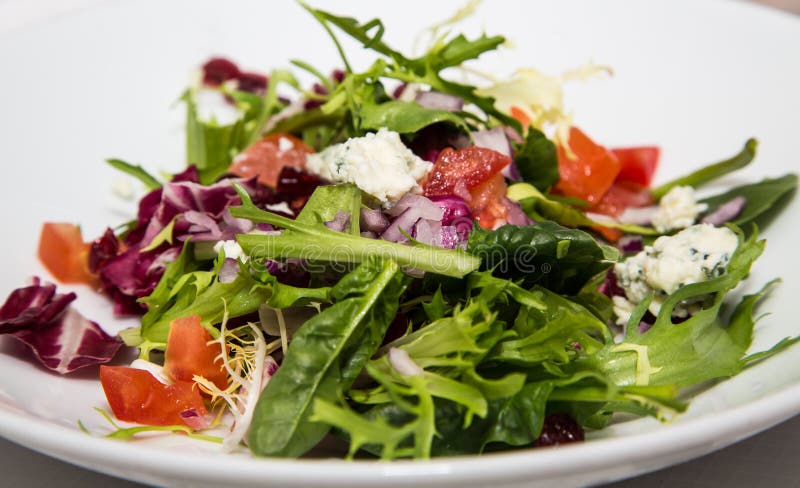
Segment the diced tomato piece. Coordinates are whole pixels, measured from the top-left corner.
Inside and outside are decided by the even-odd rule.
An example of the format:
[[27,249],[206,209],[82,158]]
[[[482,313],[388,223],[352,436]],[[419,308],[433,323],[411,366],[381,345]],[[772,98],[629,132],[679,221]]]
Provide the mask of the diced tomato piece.
[[276,186],[281,169],[286,166],[304,169],[307,155],[313,152],[303,141],[289,134],[283,133],[276,133],[267,136],[256,142],[234,158],[230,171],[233,174],[245,178],[257,176],[259,182],[272,187]]
[[598,226],[593,226],[592,229],[599,233],[607,242],[613,243],[620,239],[624,234],[620,229]]
[[559,146],[557,151],[558,157],[560,180],[554,187],[560,193],[567,196],[579,198],[593,204],[597,203],[608,190],[616,178],[620,170],[620,163],[612,153],[602,146],[598,145],[578,128],[572,126],[570,130],[569,147],[573,154],[568,154],[564,147]]
[[520,122],[524,129],[531,125],[531,120],[525,111],[516,106],[510,106],[510,115],[515,119]]
[[509,157],[494,150],[473,146],[457,150],[446,148],[441,151],[431,171],[428,175],[423,185],[423,191],[426,196],[452,195],[457,194],[456,187],[461,184],[467,189],[474,188],[497,174],[512,161]]
[[212,342],[212,337],[209,333],[201,324],[199,316],[194,315],[174,320],[170,324],[170,328],[165,353],[164,371],[167,376],[176,381],[192,382],[194,375],[201,376],[215,384],[219,388],[225,390],[228,385],[227,375],[220,356],[221,348],[217,342]]
[[618,181],[613,184],[598,203],[592,207],[592,211],[616,217],[620,215],[627,207],[641,207],[650,205],[654,203],[652,195],[648,189],[638,184],[627,181]]
[[471,189],[470,192],[472,198],[469,204],[477,221],[482,228],[493,229],[499,224],[506,223],[508,216],[508,208],[503,201],[503,197],[506,193],[507,187],[505,180],[502,174],[498,173],[483,183]]
[[65,223],[45,223],[42,227],[38,248],[38,257],[53,278],[62,283],[84,283],[94,286],[98,284],[98,278],[89,271],[88,256],[91,244],[83,241],[79,227],[73,224]]
[[637,147],[621,148],[611,149],[611,151],[620,163],[621,167],[616,180],[632,182],[646,187],[650,186],[659,161],[660,149],[655,146],[641,146]]
[[205,416],[207,412],[198,389],[193,383],[182,382],[166,385],[158,381],[149,371],[123,366],[104,366],[100,368],[101,384],[113,413],[119,420],[149,425],[188,425],[194,428],[197,424],[196,418]]

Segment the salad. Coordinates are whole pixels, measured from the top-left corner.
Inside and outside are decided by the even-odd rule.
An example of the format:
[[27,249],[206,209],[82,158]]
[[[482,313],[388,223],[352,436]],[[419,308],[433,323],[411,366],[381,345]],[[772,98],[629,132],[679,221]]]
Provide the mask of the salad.
[[[302,61],[266,74],[245,71],[227,58],[210,58],[185,93],[187,169],[161,179],[122,159],[107,161],[145,186],[135,219],[86,240],[75,223],[44,223],[37,254],[57,283],[86,283],[107,295],[119,316],[141,316],[140,325],[114,336],[70,306],[76,297],[39,278],[11,293],[0,308],[0,331],[28,345],[34,358],[59,375],[98,365],[113,438],[128,439],[152,431],[174,432],[221,444],[223,450],[249,449],[257,456],[294,457],[305,455],[330,434],[347,441],[347,456],[414,459],[581,442],[587,429],[601,429],[622,414],[670,420],[687,408],[687,389],[729,377],[791,346],[798,338],[786,338],[764,351],[750,353],[758,302],[777,282],[765,283],[759,292],[738,299],[733,292],[765,249],[758,231],[794,192],[798,177],[789,173],[702,196],[694,190],[753,162],[758,144],[750,139],[737,154],[659,186],[651,186],[660,154],[656,146],[607,149],[573,124],[560,96],[563,82],[607,74],[607,68],[591,65],[557,77],[522,68],[506,80],[480,73],[468,63],[503,46],[503,36],[468,37],[444,32],[473,9],[474,3],[429,31],[430,45],[420,57],[407,56],[384,43],[380,19],[364,23],[303,5],[330,35],[341,56],[341,68],[328,75]],[[365,71],[354,69],[337,38],[349,36],[377,55]],[[138,348],[137,360],[122,365],[119,353],[124,348]],[[310,87],[300,82],[299,71],[317,80]]]

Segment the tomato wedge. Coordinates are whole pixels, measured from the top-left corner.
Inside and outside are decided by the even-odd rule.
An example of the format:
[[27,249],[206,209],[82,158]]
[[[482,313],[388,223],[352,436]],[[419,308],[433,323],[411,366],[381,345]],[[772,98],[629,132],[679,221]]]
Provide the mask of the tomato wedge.
[[569,147],[573,154],[568,154],[564,147],[559,146],[557,151],[560,179],[554,188],[560,193],[567,196],[579,198],[593,204],[598,203],[614,182],[620,170],[620,163],[612,153],[602,146],[598,145],[577,127],[571,127],[569,135]]
[[198,389],[193,383],[182,382],[166,385],[158,381],[149,371],[123,366],[108,366],[102,365],[100,369],[101,384],[113,413],[119,420],[149,425],[186,425],[193,428],[197,427],[197,418],[205,416],[207,412]]
[[660,153],[660,149],[655,146],[641,146],[639,147],[617,148],[611,150],[612,154],[617,158],[621,166],[620,171],[616,179],[618,181],[625,181],[635,183],[649,188],[658,164]]
[[470,190],[472,198],[469,204],[479,225],[484,228],[493,229],[499,224],[506,223],[508,216],[508,208],[504,203],[502,198],[506,195],[507,185],[502,174],[498,173],[486,181]]
[[167,376],[176,381],[192,382],[195,375],[201,376],[215,384],[219,388],[225,390],[228,385],[227,375],[220,356],[221,348],[219,344],[212,341],[212,337],[201,324],[199,316],[194,315],[183,318],[177,319],[171,322],[165,353],[164,371]]
[[494,150],[473,146],[457,150],[446,148],[440,152],[434,165],[423,185],[423,191],[426,196],[437,196],[458,194],[457,187],[461,185],[468,190],[474,188],[497,174],[512,161],[509,157]]
[[229,171],[233,174],[244,178],[257,177],[259,182],[272,187],[276,186],[281,169],[286,166],[304,169],[307,155],[313,152],[303,141],[287,133],[276,133],[267,136],[251,145],[233,159],[233,163]]
[[38,249],[38,257],[42,263],[54,279],[62,283],[84,283],[93,286],[98,284],[98,278],[89,271],[88,256],[91,244],[83,241],[80,229],[77,225],[66,223],[55,223],[49,222],[42,225]]

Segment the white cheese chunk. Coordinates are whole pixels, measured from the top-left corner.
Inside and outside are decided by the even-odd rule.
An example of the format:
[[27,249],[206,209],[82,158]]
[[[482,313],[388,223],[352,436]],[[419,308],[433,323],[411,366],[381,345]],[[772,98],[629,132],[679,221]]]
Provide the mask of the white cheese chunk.
[[652,216],[652,224],[659,232],[666,232],[672,230],[685,228],[694,224],[699,214],[707,210],[707,205],[698,203],[695,196],[693,188],[688,186],[678,186],[673,188],[665,195],[660,199],[658,208]]
[[[666,297],[681,287],[693,283],[698,283],[724,274],[727,266],[738,244],[738,239],[735,233],[724,227],[715,227],[709,224],[699,224],[687,228],[672,236],[663,236],[639,253],[616,265],[614,271],[620,286],[624,289],[627,301],[633,306],[644,300],[649,294],[654,293],[654,298],[649,307],[650,312],[657,316]],[[630,316],[631,306],[614,299],[615,311],[618,318],[617,323],[624,324]],[[685,316],[694,310],[689,306],[697,305],[697,299],[689,303],[680,303],[672,313],[677,316]]]
[[398,133],[382,128],[376,133],[370,133],[363,137],[352,138],[343,143],[332,146],[319,153],[308,155],[305,169],[332,182],[352,182],[365,192],[384,202],[398,200],[407,192],[420,190],[418,183],[431,169],[432,163],[422,160],[403,144]]

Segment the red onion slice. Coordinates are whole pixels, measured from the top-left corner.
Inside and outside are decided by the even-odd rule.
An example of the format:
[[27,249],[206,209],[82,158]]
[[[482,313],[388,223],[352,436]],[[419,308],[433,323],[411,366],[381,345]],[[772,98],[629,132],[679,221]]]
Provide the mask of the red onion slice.
[[711,224],[715,226],[719,226],[734,219],[739,216],[744,209],[747,203],[745,196],[737,196],[721,205],[715,210],[701,219],[701,223]]
[[424,374],[424,370],[410,358],[409,354],[404,350],[391,347],[388,352],[388,359],[393,368],[402,376],[421,376]]
[[502,201],[508,210],[507,220],[509,224],[520,226],[530,225],[535,222],[523,212],[519,203],[512,201],[506,197],[502,197]]
[[618,242],[618,246],[621,251],[625,253],[637,253],[643,250],[643,241],[641,236],[627,235],[620,238]]
[[432,91],[421,91],[416,94],[415,99],[416,103],[426,108],[437,110],[454,111],[460,111],[463,107],[464,102],[462,98],[453,95]]
[[380,209],[361,209],[360,214],[360,226],[362,231],[376,233],[381,233],[389,226],[389,220]]
[[341,210],[336,213],[333,220],[323,223],[326,227],[337,232],[344,232],[350,222],[350,214],[345,211]]
[[471,133],[472,138],[475,146],[493,150],[509,157],[513,159],[513,154],[510,142],[503,128],[501,127],[496,127],[492,129],[484,130]]
[[381,234],[381,238],[388,241],[401,243],[409,241],[403,234],[404,232],[410,235],[414,226],[420,218],[421,214],[419,207],[409,207],[390,224],[385,231]]
[[444,215],[443,209],[438,205],[426,197],[418,194],[408,193],[401,198],[387,213],[392,216],[398,216],[405,212],[407,208],[416,208],[419,212],[419,217],[431,220],[441,221]]

